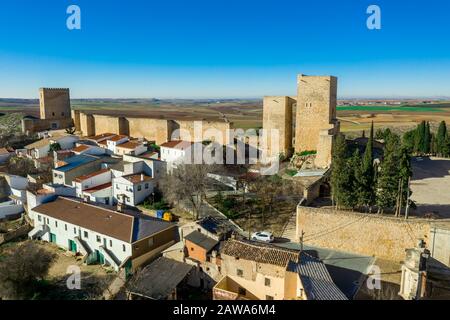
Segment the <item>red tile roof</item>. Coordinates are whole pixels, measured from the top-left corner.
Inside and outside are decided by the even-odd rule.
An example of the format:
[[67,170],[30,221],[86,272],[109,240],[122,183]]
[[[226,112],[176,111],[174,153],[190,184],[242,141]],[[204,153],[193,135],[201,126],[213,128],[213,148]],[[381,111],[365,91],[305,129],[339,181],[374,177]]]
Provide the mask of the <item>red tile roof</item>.
[[127,141],[129,142],[126,142],[117,146],[117,148],[121,148],[128,149],[132,150],[142,145],[142,143],[131,141]]
[[80,152],[90,149],[90,147],[86,145],[80,145],[72,149],[73,152]]
[[122,139],[127,138],[127,136],[125,135],[116,135],[113,137],[106,140],[113,141],[118,141]]
[[162,144],[160,147],[170,148],[179,149],[183,150],[189,148],[187,147],[191,147],[193,143],[188,141],[178,140],[174,141],[170,141]]
[[84,190],[84,192],[91,193],[96,192],[101,190],[106,189],[112,186],[112,182],[108,183],[96,186],[97,187],[94,187]]
[[139,182],[149,181],[153,179],[152,177],[146,175],[140,174],[133,174],[124,176],[121,177],[129,181],[134,184],[141,183]]
[[99,142],[106,139],[107,138],[115,136],[115,134],[111,133],[102,133],[104,134],[95,135],[97,136],[88,137],[87,139],[93,140],[97,142]]
[[102,169],[100,170],[86,175],[80,176],[74,179],[74,181],[79,182],[81,182],[88,179],[104,173],[109,171],[109,169]]

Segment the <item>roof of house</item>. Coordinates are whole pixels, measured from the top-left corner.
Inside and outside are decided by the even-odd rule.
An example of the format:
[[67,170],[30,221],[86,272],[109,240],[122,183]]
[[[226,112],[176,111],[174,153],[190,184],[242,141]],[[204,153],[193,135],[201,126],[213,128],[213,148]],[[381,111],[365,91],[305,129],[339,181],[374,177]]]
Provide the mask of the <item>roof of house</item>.
[[97,135],[89,137],[86,138],[94,141],[99,142],[108,138],[111,137],[115,136],[115,134],[111,133],[105,133]]
[[0,155],[4,155],[9,154],[11,153],[5,148],[0,148]]
[[107,139],[107,140],[112,141],[117,141],[121,140],[125,138],[128,138],[128,136],[124,135],[116,135],[112,137]]
[[73,152],[82,152],[86,150],[90,149],[90,146],[84,145],[80,145],[72,149]]
[[254,261],[260,263],[270,264],[285,267],[288,265],[289,261],[298,261],[300,251],[278,247],[273,245],[244,240],[230,239],[225,242],[220,254],[231,256],[237,258]]
[[45,138],[40,140],[39,140],[35,142],[25,146],[24,148],[27,149],[32,149],[41,148],[43,147],[51,144],[50,140],[53,140],[50,138]]
[[117,148],[121,148],[128,149],[132,150],[144,144],[137,142],[133,141],[129,141],[124,143],[123,143],[117,146]]
[[207,251],[209,251],[215,247],[219,242],[211,238],[210,238],[203,234],[197,231],[193,231],[185,237],[185,240],[187,240],[199,246]]
[[90,178],[100,175],[109,171],[111,171],[108,169],[102,169],[95,172],[88,174],[80,176],[75,178],[74,181],[79,182],[81,182]]
[[227,220],[219,219],[215,217],[210,216],[206,216],[196,223],[206,230],[211,233],[219,235],[227,232],[231,230],[229,226],[229,224],[227,224]]
[[85,193],[94,193],[98,191],[99,191],[112,187],[112,183],[110,182],[108,183],[107,183],[100,185],[84,190]]
[[46,203],[32,209],[34,211],[68,223],[82,227],[92,231],[100,233],[125,242],[132,243],[174,226],[174,224],[169,222],[143,215],[139,216],[134,216],[121,213],[71,199],[60,197],[52,202]]
[[333,281],[324,263],[306,252],[301,252],[299,262],[290,261],[287,270],[293,272],[298,273],[302,283],[306,295],[309,300],[348,300],[344,294],[336,285]]
[[61,162],[66,164],[54,169],[61,172],[66,172],[71,170],[82,165],[92,162],[97,160],[98,158],[91,156],[80,154],[82,155],[77,155],[70,157],[66,158]]
[[140,271],[132,281],[130,292],[136,294],[157,300],[166,299],[172,292],[186,277],[194,266],[164,257],[161,257]]
[[149,181],[153,179],[153,178],[144,174],[129,174],[131,175],[126,175],[121,177],[130,182],[133,184],[142,183],[140,182]]
[[188,148],[192,146],[193,143],[188,141],[178,140],[173,140],[175,141],[171,141],[161,144],[160,147],[171,148],[183,150]]

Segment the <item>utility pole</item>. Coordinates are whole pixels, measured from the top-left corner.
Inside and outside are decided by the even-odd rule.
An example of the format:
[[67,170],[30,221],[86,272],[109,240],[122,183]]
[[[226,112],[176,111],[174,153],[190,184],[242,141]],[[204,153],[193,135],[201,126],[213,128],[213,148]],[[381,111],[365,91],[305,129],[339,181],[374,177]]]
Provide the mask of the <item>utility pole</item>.
[[408,181],[407,198],[405,213],[405,219],[409,219],[408,218],[410,203],[410,182],[411,178],[409,176]]

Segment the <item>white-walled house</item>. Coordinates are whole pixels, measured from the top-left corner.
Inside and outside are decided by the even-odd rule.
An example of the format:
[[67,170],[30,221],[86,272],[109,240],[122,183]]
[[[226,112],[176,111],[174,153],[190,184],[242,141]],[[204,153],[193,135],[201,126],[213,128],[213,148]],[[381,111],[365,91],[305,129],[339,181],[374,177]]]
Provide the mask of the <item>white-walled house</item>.
[[117,135],[113,137],[108,139],[107,142],[107,149],[111,151],[114,154],[116,154],[116,148],[117,146],[126,142],[129,141],[129,137],[125,135]]
[[185,141],[179,140],[174,140],[176,141],[171,141],[164,143],[160,145],[161,160],[167,162],[174,162],[185,157],[186,157],[186,152],[191,150],[192,142]]
[[113,179],[113,192],[114,200],[118,203],[125,204],[131,206],[135,206],[141,203],[149,196],[154,192],[155,185],[155,181],[152,177],[148,176],[143,173],[138,174],[134,174],[118,177]]
[[60,197],[54,201],[46,203],[32,209],[34,229],[28,234],[31,239],[38,239],[51,242],[75,254],[82,255],[84,263],[91,264],[97,263],[113,267],[117,271],[124,268],[128,273],[150,260],[175,242],[176,230],[176,225],[168,222],[142,215],[136,216],[125,214],[95,206],[71,199]]
[[118,156],[129,155],[139,155],[145,153],[147,150],[147,148],[143,143],[135,141],[128,141],[115,146],[115,154],[120,155]]
[[73,180],[73,185],[76,189],[76,196],[80,198],[84,198],[83,193],[85,190],[110,183],[111,183],[112,177],[111,171],[108,169],[103,169],[84,175],[78,177]]
[[50,183],[48,184],[44,184],[41,189],[34,191],[27,190],[27,202],[26,204],[28,209],[28,213],[31,220],[33,219],[33,215],[31,209],[32,209],[44,203],[50,202],[55,200],[58,196],[71,197],[76,197],[76,192],[74,187],[70,187],[62,185],[57,185]]
[[57,143],[60,145],[62,150],[71,149],[75,146],[76,141],[78,141],[79,137],[75,135],[59,135],[54,137],[46,138],[42,139],[35,142],[24,147],[27,151],[27,155],[32,159],[38,159],[43,158],[49,156],[50,148],[51,145]]

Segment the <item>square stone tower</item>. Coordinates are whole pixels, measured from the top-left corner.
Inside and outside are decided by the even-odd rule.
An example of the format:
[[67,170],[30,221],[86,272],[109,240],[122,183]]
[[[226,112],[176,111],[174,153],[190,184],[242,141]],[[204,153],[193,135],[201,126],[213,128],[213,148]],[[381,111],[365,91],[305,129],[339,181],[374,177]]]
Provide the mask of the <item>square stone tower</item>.
[[40,88],[39,96],[40,100],[40,119],[45,120],[51,120],[64,119],[71,118],[71,113],[70,96],[69,89],[53,88]]
[[298,90],[296,118],[295,152],[310,151],[317,151],[318,157],[323,156],[319,154],[324,151],[331,156],[331,142],[327,143],[330,150],[319,150],[327,138],[324,136],[329,136],[333,137],[337,129],[336,111],[337,97],[337,78],[332,76],[313,76],[299,75],[297,84]]
[[[286,156],[292,155],[293,121],[292,117],[293,107],[295,103],[295,99],[285,96],[265,96],[263,102],[263,129],[267,131],[268,136],[267,143],[267,154],[270,156],[275,156],[275,150],[272,150],[272,143],[278,143],[278,153],[282,153]],[[279,131],[279,141],[272,141],[270,132],[274,129]]]

